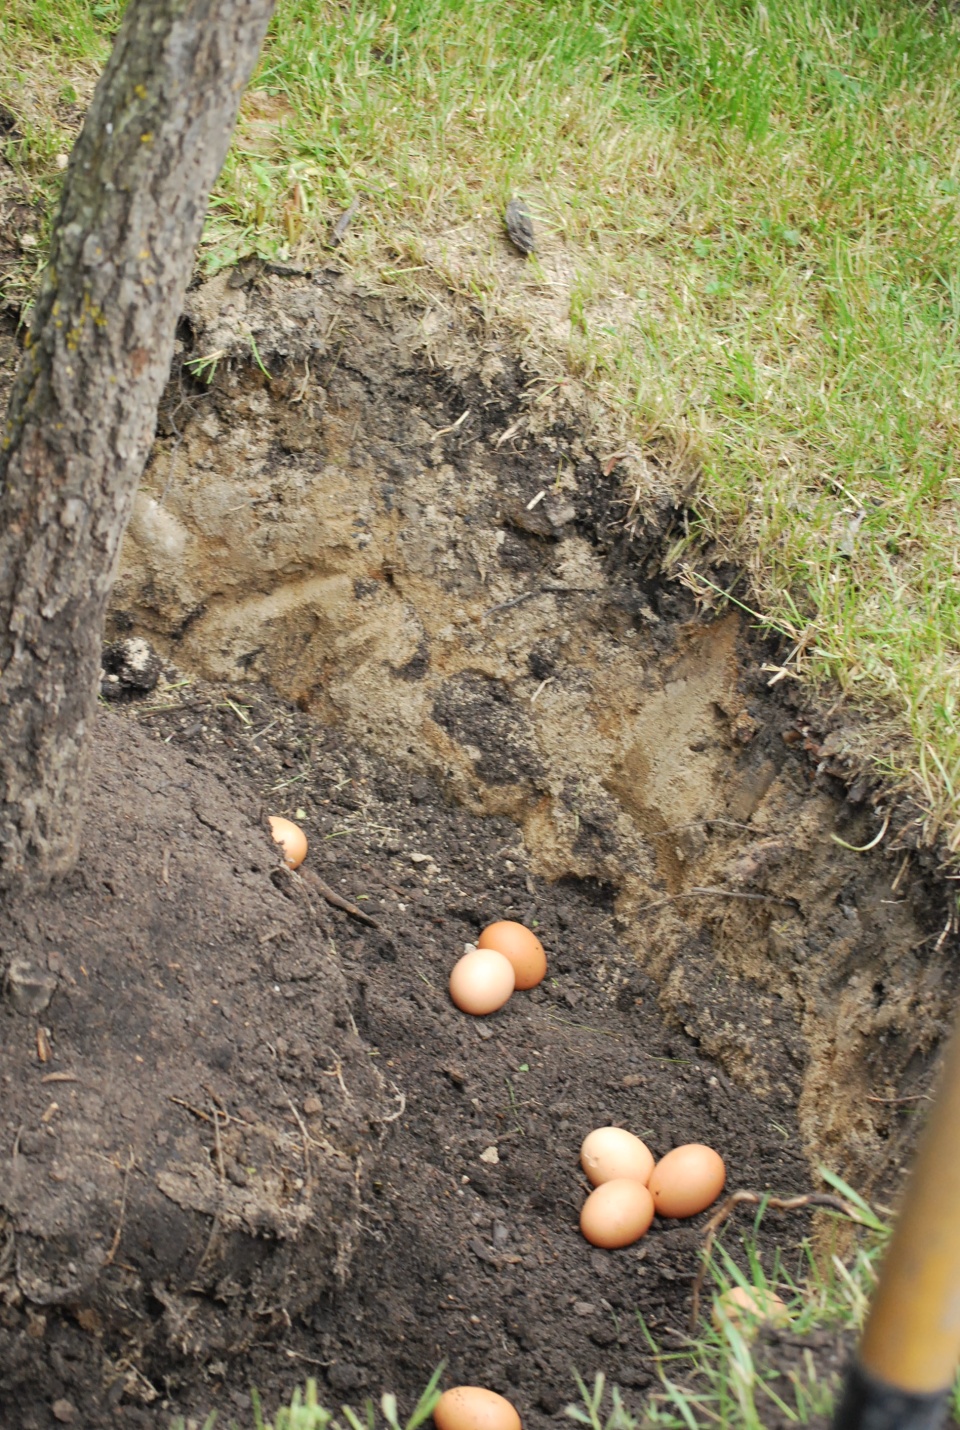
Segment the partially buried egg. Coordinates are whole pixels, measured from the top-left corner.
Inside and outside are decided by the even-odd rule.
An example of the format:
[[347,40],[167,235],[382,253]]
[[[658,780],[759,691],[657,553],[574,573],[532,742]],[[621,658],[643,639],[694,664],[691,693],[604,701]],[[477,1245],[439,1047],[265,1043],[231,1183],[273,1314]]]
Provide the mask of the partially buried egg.
[[493,949],[504,955],[514,966],[517,990],[526,990],[538,985],[546,974],[547,964],[545,952],[539,939],[528,929],[515,921],[503,920],[487,926],[481,934],[476,945],[480,948]]
[[601,1184],[589,1195],[581,1210],[580,1227],[585,1238],[594,1245],[608,1250],[629,1246],[645,1234],[653,1220],[654,1206],[652,1197],[642,1182],[631,1178],[617,1178]]
[[455,965],[449,978],[449,989],[452,1000],[462,1011],[475,1015],[485,1015],[496,1011],[508,1001],[515,987],[514,968],[506,957],[494,950],[476,948],[466,953]]
[[719,1296],[715,1304],[712,1318],[717,1329],[722,1329],[724,1318],[747,1335],[755,1334],[763,1322],[775,1325],[782,1325],[789,1322],[790,1314],[783,1300],[775,1293],[764,1287],[746,1287],[735,1285]]
[[673,1149],[656,1164],[648,1183],[658,1215],[673,1218],[684,1218],[693,1216],[704,1210],[714,1202],[724,1187],[726,1175],[724,1162],[718,1153],[704,1144],[686,1144]]
[[583,1171],[595,1187],[616,1178],[632,1178],[646,1184],[654,1167],[654,1157],[645,1144],[637,1137],[625,1129],[614,1127],[603,1127],[595,1130],[588,1135],[582,1144],[580,1158]]
[[284,861],[290,869],[296,869],[303,861],[307,852],[307,840],[302,830],[293,822],[283,817],[269,816],[269,822],[273,839],[282,846]]
[[459,1386],[444,1392],[434,1408],[433,1419],[437,1430],[521,1430],[521,1422],[518,1412],[507,1399],[492,1391],[476,1386]]

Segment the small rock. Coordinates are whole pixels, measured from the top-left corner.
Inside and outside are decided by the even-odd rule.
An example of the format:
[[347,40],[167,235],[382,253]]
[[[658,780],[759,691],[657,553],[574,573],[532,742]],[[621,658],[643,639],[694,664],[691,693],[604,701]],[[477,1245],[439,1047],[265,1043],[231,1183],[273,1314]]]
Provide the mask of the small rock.
[[73,1422],[77,1414],[76,1407],[67,1399],[62,1398],[53,1402],[51,1409],[53,1415],[56,1420],[61,1423],[68,1424]]
[[631,1388],[642,1389],[650,1385],[654,1378],[652,1373],[641,1367],[633,1366],[621,1366],[616,1375],[616,1382],[621,1386]]
[[590,1330],[589,1334],[589,1338],[593,1344],[601,1348],[606,1348],[616,1343],[617,1339],[617,1333],[610,1325],[601,1325]]
[[484,1163],[490,1165],[498,1165],[500,1160],[498,1150],[496,1146],[490,1145],[480,1155],[479,1160]]
[[231,1159],[226,1166],[226,1171],[227,1179],[234,1185],[240,1188],[246,1188],[249,1184],[249,1178],[245,1169],[235,1160]]
[[536,240],[531,213],[523,201],[515,197],[507,204],[504,216],[504,221],[508,236],[516,248],[525,256],[536,252]]
[[582,1301],[576,1301],[573,1308],[576,1315],[583,1317],[594,1315],[595,1309],[594,1304]]
[[738,713],[731,721],[730,727],[733,738],[741,745],[746,745],[752,741],[760,728],[759,723],[744,709]]
[[311,1094],[304,1099],[303,1108],[304,1113],[308,1116],[313,1116],[321,1114],[323,1110],[322,1100],[316,1094]]
[[26,958],[14,958],[8,967],[5,980],[5,990],[15,1011],[25,1016],[35,1016],[47,1008],[57,987],[57,978],[51,974],[42,972]]
[[410,857],[411,862],[418,865],[429,861],[431,856],[418,852],[411,852],[409,857]]
[[133,637],[104,647],[101,656],[103,670],[101,693],[105,699],[117,701],[133,699],[154,690],[163,668],[160,659],[145,639]]
[[495,1251],[503,1248],[509,1240],[510,1234],[508,1227],[503,1222],[495,1222],[493,1229],[493,1243]]
[[334,1364],[328,1368],[326,1378],[332,1389],[341,1394],[352,1392],[364,1388],[367,1383],[367,1373],[362,1367],[349,1363],[344,1362]]
[[496,1266],[500,1264],[495,1253],[485,1246],[483,1242],[477,1237],[473,1237],[468,1240],[468,1246],[478,1258],[485,1263]]
[[486,1041],[492,1039],[495,1035],[495,1030],[484,1023],[480,1023],[477,1027],[477,1033],[481,1040]]

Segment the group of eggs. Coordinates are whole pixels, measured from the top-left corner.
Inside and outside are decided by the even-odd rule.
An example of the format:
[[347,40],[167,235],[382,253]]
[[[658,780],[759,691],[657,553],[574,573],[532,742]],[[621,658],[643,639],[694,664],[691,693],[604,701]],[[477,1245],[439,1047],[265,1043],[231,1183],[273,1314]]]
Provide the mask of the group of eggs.
[[[591,1132],[583,1142],[580,1155],[581,1166],[593,1188],[580,1211],[580,1231],[592,1245],[613,1250],[631,1245],[647,1232],[655,1214],[672,1219],[695,1216],[716,1201],[725,1183],[725,1166],[719,1154],[704,1144],[684,1144],[656,1161],[644,1142],[626,1129],[607,1126]],[[521,924],[506,919],[489,925],[453,967],[449,981],[450,998],[461,1011],[481,1017],[503,1008],[515,990],[528,990],[540,984],[547,972],[546,954],[538,937]],[[483,1387],[459,1386],[444,1392],[432,1413],[436,1430],[521,1430],[520,1416],[509,1400]],[[775,1294],[736,1287],[726,1294],[725,1314],[732,1316],[739,1310],[771,1320],[784,1306]],[[284,861],[292,870],[300,866],[307,853],[307,839],[299,826],[282,816],[269,817],[272,836],[282,849]]]
[[[725,1167],[720,1155],[703,1144],[689,1144],[675,1148],[657,1163],[645,1143],[624,1128],[604,1127],[589,1134],[581,1149],[581,1166],[594,1188],[581,1211],[580,1225],[584,1236],[595,1246],[614,1249],[630,1245],[647,1231],[656,1213],[673,1219],[697,1215],[714,1201],[725,1184]],[[528,990],[544,979],[548,965],[541,941],[520,923],[505,920],[490,924],[455,965],[448,980],[452,1001],[463,1011],[478,1017],[503,1008],[515,989]]]
[[694,1143],[677,1146],[657,1162],[644,1142],[626,1129],[605,1126],[590,1133],[582,1143],[580,1160],[584,1172],[594,1188],[581,1209],[580,1228],[586,1240],[599,1247],[611,1249],[629,1246],[645,1234],[656,1214],[668,1218],[687,1218],[698,1214],[714,1202],[725,1185],[725,1164],[718,1153],[706,1145]]
[[495,1012],[505,1005],[515,989],[528,990],[538,985],[546,975],[547,963],[544,949],[536,935],[519,923],[503,920],[491,924],[482,931],[475,946],[470,946],[454,967],[449,978],[449,990],[452,1000],[460,1010],[475,1016],[482,1016]]

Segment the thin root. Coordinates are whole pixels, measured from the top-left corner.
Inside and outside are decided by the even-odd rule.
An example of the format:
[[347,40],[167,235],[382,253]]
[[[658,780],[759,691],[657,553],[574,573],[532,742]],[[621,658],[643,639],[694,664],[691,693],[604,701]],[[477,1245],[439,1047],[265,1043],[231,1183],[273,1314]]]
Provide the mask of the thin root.
[[852,852],[862,853],[870,851],[879,845],[887,833],[891,819],[891,814],[888,810],[880,830],[874,838],[863,846],[855,846],[849,843],[833,832],[830,836],[833,842]]
[[825,1193],[813,1193],[787,1198],[768,1197],[748,1190],[738,1190],[727,1197],[706,1224],[701,1265],[693,1285],[691,1312],[689,1325],[691,1332],[695,1331],[699,1323],[701,1295],[711,1253],[718,1232],[729,1216],[738,1205],[762,1206],[764,1210],[792,1211],[815,1207],[824,1207],[839,1212],[858,1224],[865,1224],[861,1215],[855,1207],[836,1196]]

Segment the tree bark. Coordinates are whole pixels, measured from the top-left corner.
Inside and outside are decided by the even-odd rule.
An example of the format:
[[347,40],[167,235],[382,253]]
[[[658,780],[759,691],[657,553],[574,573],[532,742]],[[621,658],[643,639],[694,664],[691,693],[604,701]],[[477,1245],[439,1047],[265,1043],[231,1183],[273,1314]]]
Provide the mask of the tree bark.
[[78,850],[90,725],[96,704],[104,614],[132,502],[155,429],[158,402],[170,368],[175,331],[210,191],[223,163],[242,94],[260,48],[275,0],[131,0],[67,169],[51,246],[0,446],[0,887],[29,886],[69,870]]

